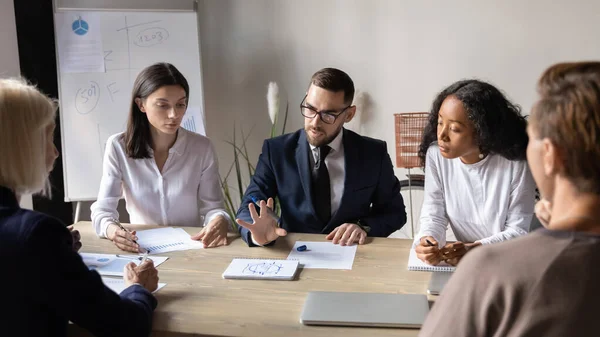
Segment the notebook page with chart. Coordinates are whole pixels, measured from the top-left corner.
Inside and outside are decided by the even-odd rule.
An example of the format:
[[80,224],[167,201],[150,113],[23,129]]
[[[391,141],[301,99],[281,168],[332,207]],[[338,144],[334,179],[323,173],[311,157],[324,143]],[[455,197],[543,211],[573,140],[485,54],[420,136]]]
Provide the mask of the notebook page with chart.
[[292,280],[299,266],[299,262],[294,260],[263,259],[241,258],[234,258],[222,276],[225,279],[256,279],[279,280]]
[[202,249],[203,245],[202,242],[192,240],[189,234],[184,229],[180,228],[167,227],[165,228],[160,228],[147,230],[137,231],[136,235],[138,238],[137,242],[143,249],[147,250],[149,254],[156,254],[173,251],[193,249]]
[[[87,253],[79,253],[83,260],[83,261],[89,269],[97,271],[100,275],[107,276],[123,276],[125,266],[131,262],[139,265],[143,259],[143,256],[137,255],[109,254]],[[152,259],[155,267],[157,267],[168,259],[168,257],[153,256]]]
[[436,266],[429,265],[422,261],[418,258],[414,248],[412,248],[410,252],[408,263],[408,270],[413,271],[431,271],[436,272],[434,271],[447,272],[452,272],[457,268],[444,262],[442,262]]

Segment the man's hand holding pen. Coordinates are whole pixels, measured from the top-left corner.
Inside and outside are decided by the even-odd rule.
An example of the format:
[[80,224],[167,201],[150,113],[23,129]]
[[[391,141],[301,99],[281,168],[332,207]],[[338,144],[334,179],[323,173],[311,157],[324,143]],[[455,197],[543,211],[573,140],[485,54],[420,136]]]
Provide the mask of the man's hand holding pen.
[[159,277],[158,276],[158,272],[154,265],[153,261],[151,259],[147,259],[147,252],[142,261],[138,267],[133,261],[127,264],[124,269],[124,274],[123,278],[126,286],[130,286],[134,284],[138,284],[142,286],[151,292],[157,289]]

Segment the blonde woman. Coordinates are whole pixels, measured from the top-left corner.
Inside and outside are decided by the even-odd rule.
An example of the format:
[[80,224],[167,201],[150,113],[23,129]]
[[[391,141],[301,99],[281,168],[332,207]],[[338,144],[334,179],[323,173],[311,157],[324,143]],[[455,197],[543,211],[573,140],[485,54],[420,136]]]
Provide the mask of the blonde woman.
[[103,166],[103,174],[97,201],[91,206],[93,227],[98,235],[110,239],[119,248],[126,251],[139,252],[136,233],[124,230],[118,223],[117,203],[124,196],[131,223],[176,226],[204,226],[192,239],[202,242],[206,248],[227,244],[227,234],[231,221],[225,210],[218,171],[217,158],[210,140],[206,137],[183,129],[180,125],[187,108],[190,93],[187,80],[173,65],[166,63],[157,63],[142,70],[135,80],[130,107],[127,131],[112,136],[107,143]]
[[[151,292],[157,288],[158,279],[157,272],[150,260],[137,267],[132,263],[126,266],[124,280],[128,287],[119,296],[104,286],[100,277],[95,271],[90,271],[76,252],[73,236],[59,220],[43,214],[20,208],[19,201],[21,195],[49,191],[48,177],[59,154],[53,142],[56,108],[52,101],[33,87],[20,80],[10,79],[0,79],[0,161],[0,259],[3,263],[0,287],[3,291],[2,304],[6,309],[0,317],[2,336],[66,336],[69,321],[87,329],[97,336],[148,336],[151,328],[153,311],[157,303]],[[106,313],[112,313],[108,319]]]

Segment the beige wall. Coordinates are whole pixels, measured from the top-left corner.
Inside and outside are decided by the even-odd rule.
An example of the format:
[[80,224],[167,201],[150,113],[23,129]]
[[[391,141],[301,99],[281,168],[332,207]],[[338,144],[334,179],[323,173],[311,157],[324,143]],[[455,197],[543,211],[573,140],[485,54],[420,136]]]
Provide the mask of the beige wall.
[[[249,141],[250,157],[255,163],[264,138],[268,136],[270,127],[265,98],[267,82],[276,80],[281,86],[284,101],[289,95],[290,107],[288,131],[299,129],[303,123],[298,108],[312,73],[325,66],[338,67],[348,72],[353,79],[358,90],[368,93],[372,103],[351,127],[365,135],[386,140],[392,160],[395,156],[393,120],[393,113],[428,110],[436,93],[458,79],[474,77],[489,81],[498,86],[527,113],[535,100],[535,82],[545,68],[555,62],[569,60],[600,59],[600,46],[597,42],[597,33],[600,29],[600,2],[584,0],[534,0],[480,1],[476,0],[434,1],[357,0],[200,0],[199,14],[204,92],[208,136],[212,139],[218,152],[222,174],[226,173],[232,161],[232,151],[225,141],[232,140],[234,122],[248,131],[253,128]],[[398,179],[404,179],[404,170],[396,169]]]
[[[372,100],[372,107],[353,128],[368,136],[386,140],[391,157],[395,157],[393,113],[428,110],[436,93],[458,79],[474,77],[489,81],[498,86],[527,113],[535,100],[535,82],[543,70],[556,61],[600,59],[600,46],[597,42],[597,33],[600,29],[600,2],[584,0],[527,0],[492,1],[464,0],[447,1],[291,0],[205,0],[200,2],[200,21],[205,103],[208,135],[215,142],[223,174],[232,161],[231,148],[223,141],[231,139],[234,121],[248,129],[255,127],[249,142],[251,158],[256,161],[263,139],[268,136],[269,124],[264,97],[268,81],[277,81],[290,98],[289,131],[301,127],[302,119],[297,108],[313,72],[325,66],[339,67],[349,73],[359,90],[367,92]],[[403,169],[395,169],[400,180],[405,178]]]
[[15,19],[13,0],[0,0],[0,44],[3,46],[0,49],[0,76],[3,77],[18,76],[20,73],[18,49]]
[[[0,46],[3,46],[0,49],[0,77],[12,77],[20,75],[20,71],[18,49],[15,19],[13,0],[0,0]],[[21,199],[21,207],[32,209],[33,208],[31,195],[24,195]]]

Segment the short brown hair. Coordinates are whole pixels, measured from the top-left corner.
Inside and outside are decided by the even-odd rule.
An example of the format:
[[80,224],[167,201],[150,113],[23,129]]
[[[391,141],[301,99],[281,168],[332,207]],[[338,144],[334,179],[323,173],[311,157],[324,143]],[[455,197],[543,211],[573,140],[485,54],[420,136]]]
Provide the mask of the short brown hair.
[[564,173],[578,189],[581,193],[591,193],[600,194],[600,62],[578,62],[576,63],[561,63],[552,66],[545,71],[538,82],[538,91],[541,97],[534,107],[532,113],[532,126],[537,132],[540,138],[548,138],[558,148],[563,159]]
[[347,73],[335,68],[323,68],[314,74],[311,79],[311,84],[329,91],[335,92],[344,91],[344,101],[347,105],[352,103],[355,91],[354,85],[352,80]]

